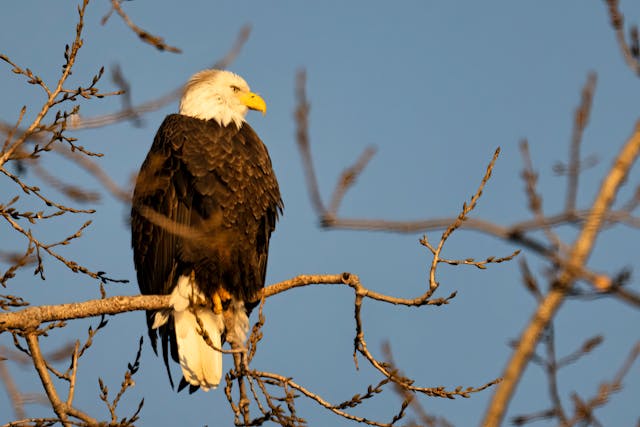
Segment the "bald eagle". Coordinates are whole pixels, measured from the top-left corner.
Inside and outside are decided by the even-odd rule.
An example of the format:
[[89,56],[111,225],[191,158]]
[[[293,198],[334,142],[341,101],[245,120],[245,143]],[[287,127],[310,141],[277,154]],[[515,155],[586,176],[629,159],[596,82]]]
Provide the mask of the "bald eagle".
[[250,90],[244,79],[229,71],[205,70],[194,75],[185,86],[178,113],[169,115],[160,126],[138,176],[132,202],[131,219],[132,243],[139,287],[142,294],[170,294],[171,309],[147,313],[148,332],[155,352],[160,337],[164,362],[172,385],[169,356],[181,366],[183,376],[179,390],[189,385],[192,392],[200,388],[207,391],[218,386],[222,373],[222,354],[219,350],[225,341],[243,347],[249,325],[248,316],[265,281],[270,237],[283,206],[278,185],[266,147],[244,118],[249,108],[266,113],[265,101]]

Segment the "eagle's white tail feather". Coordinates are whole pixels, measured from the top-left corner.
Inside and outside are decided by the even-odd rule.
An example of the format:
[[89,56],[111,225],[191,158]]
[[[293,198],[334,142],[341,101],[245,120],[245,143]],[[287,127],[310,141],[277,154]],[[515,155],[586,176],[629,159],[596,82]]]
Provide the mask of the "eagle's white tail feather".
[[208,345],[200,331],[196,317],[189,307],[192,303],[197,306],[196,313],[202,324],[214,347],[221,349],[221,335],[226,329],[226,339],[235,348],[243,348],[249,327],[249,321],[245,308],[244,302],[233,299],[231,305],[223,314],[217,315],[208,307],[209,303],[201,292],[194,285],[188,276],[180,276],[170,298],[172,309],[159,311],[155,314],[152,328],[157,328],[167,323],[172,314],[173,318],[179,357],[179,361],[185,380],[189,383],[206,391],[217,387],[222,377],[222,353]]
[[[211,388],[216,388],[221,380],[222,372],[222,353],[209,345],[198,331],[200,329],[197,323],[195,315],[190,310],[180,311],[174,311],[174,321],[180,364],[185,380],[192,385],[198,386],[207,391]],[[221,331],[223,327],[221,316],[213,313],[210,309],[201,308],[197,310],[197,315],[201,322],[213,345],[217,348],[221,349]]]
[[[222,375],[222,353],[208,345],[201,333],[195,315],[189,309],[190,302],[204,303],[204,296],[193,285],[189,277],[181,276],[172,294],[171,299],[180,365],[185,379],[190,384],[201,387],[205,391],[218,386]],[[221,335],[224,330],[223,316],[214,314],[212,310],[204,305],[196,309],[196,313],[212,343],[216,348],[221,349]]]

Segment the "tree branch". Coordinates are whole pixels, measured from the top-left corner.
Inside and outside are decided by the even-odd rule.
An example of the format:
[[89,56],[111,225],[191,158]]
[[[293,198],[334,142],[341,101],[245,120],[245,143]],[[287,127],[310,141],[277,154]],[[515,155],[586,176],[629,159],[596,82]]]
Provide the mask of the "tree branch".
[[553,287],[537,308],[527,327],[521,336],[517,346],[503,374],[504,380],[497,388],[482,425],[487,427],[491,427],[500,425],[513,394],[523,372],[530,359],[543,331],[547,326],[564,300],[566,292],[577,278],[576,272],[583,268],[585,262],[589,256],[598,233],[603,224],[603,220],[611,206],[619,189],[640,152],[640,120],[636,125],[634,132],[617,157],[610,172],[603,181],[590,213],[578,237],[573,246],[567,263],[562,269],[555,281]]

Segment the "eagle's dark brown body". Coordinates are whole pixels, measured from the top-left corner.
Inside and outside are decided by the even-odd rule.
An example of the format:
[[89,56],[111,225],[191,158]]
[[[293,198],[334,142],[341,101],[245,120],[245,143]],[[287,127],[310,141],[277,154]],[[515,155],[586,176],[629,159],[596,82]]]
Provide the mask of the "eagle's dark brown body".
[[[270,237],[283,206],[278,185],[267,149],[251,127],[246,122],[238,129],[234,123],[222,127],[214,120],[203,120],[173,113],[166,118],[159,129],[138,177],[131,212],[132,242],[139,286],[142,294],[171,294],[180,276],[192,276],[203,295],[210,296],[222,287],[235,298],[244,302],[247,310],[259,290],[264,286]],[[169,322],[158,328],[166,364],[168,359],[167,351],[170,346],[173,359],[177,361],[173,323]],[[157,339],[157,329],[152,329],[153,313],[147,314],[150,337],[155,351]]]

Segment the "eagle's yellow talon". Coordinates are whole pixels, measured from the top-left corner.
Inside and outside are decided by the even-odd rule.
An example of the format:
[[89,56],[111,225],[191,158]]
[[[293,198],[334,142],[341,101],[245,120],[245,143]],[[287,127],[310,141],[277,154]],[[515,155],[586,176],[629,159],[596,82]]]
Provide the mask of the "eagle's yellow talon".
[[218,292],[214,292],[212,297],[213,303],[213,310],[215,314],[221,314],[223,310],[222,307],[222,303],[221,298]]
[[213,293],[212,298],[213,306],[213,310],[215,314],[221,314],[223,311],[223,304],[231,299],[231,294],[227,290],[223,288],[219,288],[218,290]]

